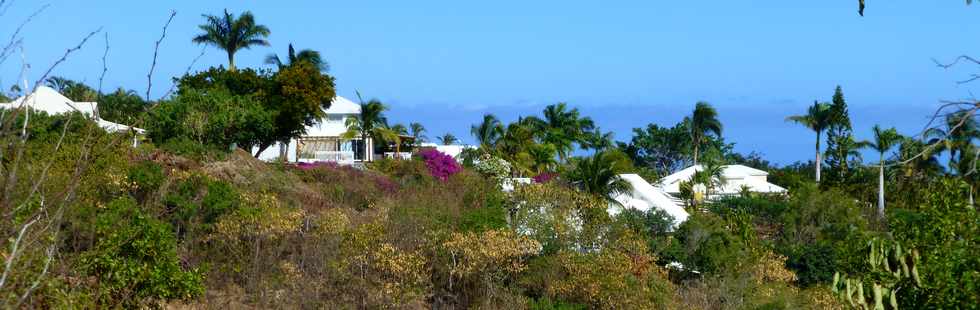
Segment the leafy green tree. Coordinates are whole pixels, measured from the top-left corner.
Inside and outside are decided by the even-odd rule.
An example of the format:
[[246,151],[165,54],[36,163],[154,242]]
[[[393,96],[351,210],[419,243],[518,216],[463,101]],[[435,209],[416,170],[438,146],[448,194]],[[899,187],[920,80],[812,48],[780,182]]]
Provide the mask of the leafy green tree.
[[686,160],[686,156],[691,141],[689,135],[688,122],[682,122],[672,127],[661,127],[655,124],[648,124],[645,129],[633,128],[633,136],[628,144],[619,143],[619,148],[630,156],[637,167],[644,167],[658,171],[660,175],[666,175],[683,168]]
[[812,130],[816,133],[816,148],[815,171],[815,178],[817,182],[820,182],[821,177],[821,149],[820,145],[822,132],[831,124],[830,104],[825,103],[819,103],[815,101],[813,106],[810,107],[805,115],[789,116],[786,121],[791,121],[802,125]]
[[236,71],[234,56],[239,50],[251,48],[253,46],[268,46],[269,42],[266,39],[271,33],[268,27],[256,23],[251,12],[246,11],[237,17],[226,10],[223,15],[219,16],[211,15],[202,15],[206,20],[205,24],[199,25],[199,29],[203,32],[192,39],[193,43],[212,45],[227,52],[229,66],[229,71]]
[[225,89],[221,91],[200,92],[186,91],[171,99],[160,103],[147,115],[146,126],[150,139],[158,143],[163,143],[188,140],[217,149],[226,149],[233,144],[245,147],[249,147],[260,144],[262,140],[270,136],[275,129],[274,115],[251,96],[232,95]]
[[99,116],[103,119],[119,123],[128,124],[134,124],[146,110],[147,105],[141,96],[134,91],[120,88],[111,93],[103,95],[99,100],[98,110]]
[[321,71],[329,71],[329,64],[323,60],[319,52],[311,49],[305,49],[301,50],[297,53],[291,43],[288,46],[288,52],[286,62],[283,62],[278,55],[274,53],[267,56],[265,62],[267,64],[273,65],[280,69],[287,67],[300,62],[306,62],[313,65]]
[[471,133],[478,142],[481,148],[486,152],[488,152],[496,146],[498,140],[503,136],[504,128],[501,122],[492,114],[485,114],[481,123],[471,126]]
[[286,145],[290,139],[300,136],[305,133],[306,127],[314,125],[317,120],[322,119],[325,115],[324,111],[330,107],[336,94],[335,89],[334,78],[324,74],[312,64],[305,62],[300,62],[285,68],[281,69],[272,76],[273,88],[265,100],[267,110],[273,111],[276,117],[273,134],[262,138],[256,156],[277,141],[282,145]]
[[851,172],[850,163],[853,158],[860,157],[857,151],[861,146],[853,136],[852,127],[849,115],[848,107],[840,86],[837,86],[829,109],[830,117],[830,122],[827,128],[827,141],[826,160],[832,181],[838,182],[842,182],[848,178]]
[[706,143],[708,134],[720,137],[722,133],[722,124],[718,118],[718,113],[708,102],[697,102],[693,113],[690,119],[689,129],[690,129],[691,144],[693,148],[693,164],[698,165],[698,157],[700,148]]
[[879,217],[884,217],[885,199],[884,193],[885,189],[885,153],[887,152],[895,146],[901,141],[902,137],[895,128],[883,129],[878,125],[874,125],[873,129],[874,139],[869,146],[879,153],[879,172],[878,209],[877,209]]
[[619,176],[629,164],[626,156],[620,152],[616,151],[609,151],[607,152],[598,152],[592,156],[582,158],[578,159],[573,163],[574,167],[567,174],[567,179],[572,185],[577,187],[583,191],[606,199],[611,202],[615,202],[615,197],[630,190],[629,184]]

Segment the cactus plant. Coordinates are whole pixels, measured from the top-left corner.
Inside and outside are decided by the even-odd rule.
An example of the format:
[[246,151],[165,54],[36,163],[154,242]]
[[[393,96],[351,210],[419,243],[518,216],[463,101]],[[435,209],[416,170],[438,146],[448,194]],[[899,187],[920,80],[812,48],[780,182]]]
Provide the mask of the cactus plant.
[[[859,277],[849,277],[840,273],[835,273],[831,289],[840,299],[847,301],[853,308],[883,310],[887,309],[886,305],[892,309],[898,309],[898,293],[901,288],[902,280],[911,278],[915,286],[921,287],[922,283],[917,268],[919,260],[918,250],[902,246],[899,242],[876,238],[868,241],[868,262],[873,273]],[[865,283],[869,284],[870,290],[865,294]]]

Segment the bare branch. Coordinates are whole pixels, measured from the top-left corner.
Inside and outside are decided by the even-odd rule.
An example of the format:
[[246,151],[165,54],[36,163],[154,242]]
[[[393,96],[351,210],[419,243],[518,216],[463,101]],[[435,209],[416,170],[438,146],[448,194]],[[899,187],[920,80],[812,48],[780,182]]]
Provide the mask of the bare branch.
[[978,60],[966,55],[962,55],[958,57],[954,59],[955,60],[950,63],[946,64],[944,64],[933,58],[933,62],[939,67],[943,68],[944,69],[948,69],[958,64],[960,60],[971,62],[975,64],[980,65],[980,60]]
[[15,30],[11,35],[7,43],[0,52],[0,64],[2,64],[12,52],[14,47],[20,44],[21,40],[17,38],[24,26],[28,24],[35,17],[50,6],[49,4],[45,4],[40,8],[26,18]]
[[105,37],[105,46],[104,53],[101,59],[102,59],[103,69],[100,75],[99,79],[98,94],[101,98],[103,91],[103,84],[104,78],[108,70],[107,65],[107,57],[110,47],[109,40],[109,36],[108,32],[104,33]]
[[150,101],[150,93],[152,86],[152,77],[154,70],[156,66],[159,48],[161,42],[165,39],[168,28],[176,14],[176,11],[172,11],[163,29],[160,39],[155,42],[155,46],[154,51],[152,62],[149,72],[147,76],[148,84],[146,94],[146,101]]
[[[201,48],[201,52],[197,55],[186,69],[184,73],[185,76],[190,73],[193,67],[198,61],[204,55],[206,50],[206,46]],[[161,100],[167,97],[174,92],[174,91],[176,87],[176,80],[173,84],[172,82],[171,88],[160,98]]]
[[[88,40],[96,34],[102,31],[103,27],[99,27],[99,28],[85,36],[79,44],[74,47],[67,49],[61,58],[51,65],[39,79],[35,81],[34,86],[34,90],[44,81],[57,66],[66,61],[69,55],[81,49]],[[33,93],[33,91],[30,92]]]

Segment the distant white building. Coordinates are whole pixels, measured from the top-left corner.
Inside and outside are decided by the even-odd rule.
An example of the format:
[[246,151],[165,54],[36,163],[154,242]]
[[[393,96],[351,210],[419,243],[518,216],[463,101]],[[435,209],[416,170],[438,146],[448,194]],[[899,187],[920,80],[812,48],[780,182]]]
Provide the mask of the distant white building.
[[[341,137],[347,130],[347,119],[360,117],[361,106],[345,98],[338,96],[333,99],[329,108],[323,110],[326,115],[313,125],[306,127],[306,134],[298,138],[291,139],[285,147],[286,159],[290,162],[328,162],[349,163],[375,160],[373,140],[369,137],[364,141],[359,137],[352,139],[345,139]],[[280,153],[283,146],[277,143],[263,151],[258,158],[264,160],[276,160],[280,158]],[[257,151],[256,147],[253,152]]]
[[424,143],[420,144],[420,148],[432,148],[438,151],[451,156],[459,162],[463,161],[460,157],[464,150],[471,149],[477,149],[477,146],[469,145],[443,145],[432,143]]
[[645,212],[655,208],[663,211],[673,217],[673,227],[675,228],[688,219],[689,215],[684,209],[682,203],[676,199],[672,197],[661,188],[653,186],[637,174],[619,174],[620,178],[628,183],[632,189],[629,192],[618,195],[614,198],[620,205],[610,203],[609,213],[614,215],[619,213],[623,208],[640,210]]
[[[742,165],[727,165],[722,167],[722,185],[718,188],[713,190],[713,196],[738,195],[744,188],[751,192],[762,193],[785,193],[786,189],[774,184],[768,182],[767,178],[768,174],[767,172]],[[680,183],[690,180],[696,171],[702,170],[702,166],[699,165],[686,168],[661,179],[659,182],[660,187],[666,192],[675,196],[680,193]]]
[[[9,103],[0,103],[0,109],[15,109],[27,106],[29,112],[42,111],[50,115],[56,115],[74,112],[78,112],[88,117],[94,121],[102,128],[110,132],[127,132],[131,131],[140,134],[144,134],[146,130],[104,120],[99,115],[98,102],[76,102],[64,96],[57,91],[47,86],[39,86],[33,94],[20,97]],[[134,137],[134,146],[138,140]]]

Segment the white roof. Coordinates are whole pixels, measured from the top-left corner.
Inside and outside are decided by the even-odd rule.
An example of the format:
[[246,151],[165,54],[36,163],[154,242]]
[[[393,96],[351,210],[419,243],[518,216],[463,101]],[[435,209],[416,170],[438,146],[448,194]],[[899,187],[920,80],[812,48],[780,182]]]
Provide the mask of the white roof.
[[51,115],[73,112],[77,111],[90,116],[95,114],[97,103],[91,102],[75,102],[59,93],[55,90],[46,86],[39,86],[33,94],[26,96],[19,97],[12,102],[4,105],[4,107],[19,108],[26,102],[27,105],[38,111],[43,111]]
[[[668,194],[661,189],[653,186],[637,174],[619,174],[620,178],[629,183],[632,189],[631,192],[618,195],[614,199],[621,204],[623,208],[627,208],[636,209],[642,211],[648,211],[654,208],[661,210],[665,212],[674,218],[673,226],[676,227],[687,220],[689,214]],[[610,213],[618,213],[617,206],[611,206]]]
[[464,150],[469,149],[475,149],[478,147],[471,145],[440,145],[433,143],[424,143],[420,145],[423,147],[431,147],[445,154],[449,155],[458,160],[459,160],[459,156]]
[[97,122],[99,126],[108,131],[114,132],[134,130],[138,133],[145,133],[144,129],[137,128],[104,120],[97,116],[97,102],[75,102],[59,93],[55,90],[46,86],[39,86],[33,94],[21,97],[16,99],[10,103],[0,103],[0,108],[19,108],[26,105],[36,111],[43,111],[50,115],[54,115],[75,112],[80,112],[85,115],[90,117]]
[[[725,182],[720,191],[721,194],[732,194],[740,192],[743,186],[748,187],[750,191],[766,193],[778,193],[785,192],[785,189],[777,185],[769,183],[767,180],[768,173],[764,171],[742,165],[726,165],[722,167],[722,177]],[[697,165],[683,169],[660,180],[659,184],[667,193],[676,193],[680,191],[679,188],[680,183],[691,179],[695,172],[703,169],[701,165]]]
[[323,111],[327,114],[361,114],[361,108],[360,104],[355,103],[345,98],[340,96],[333,97],[333,99],[329,108]]

